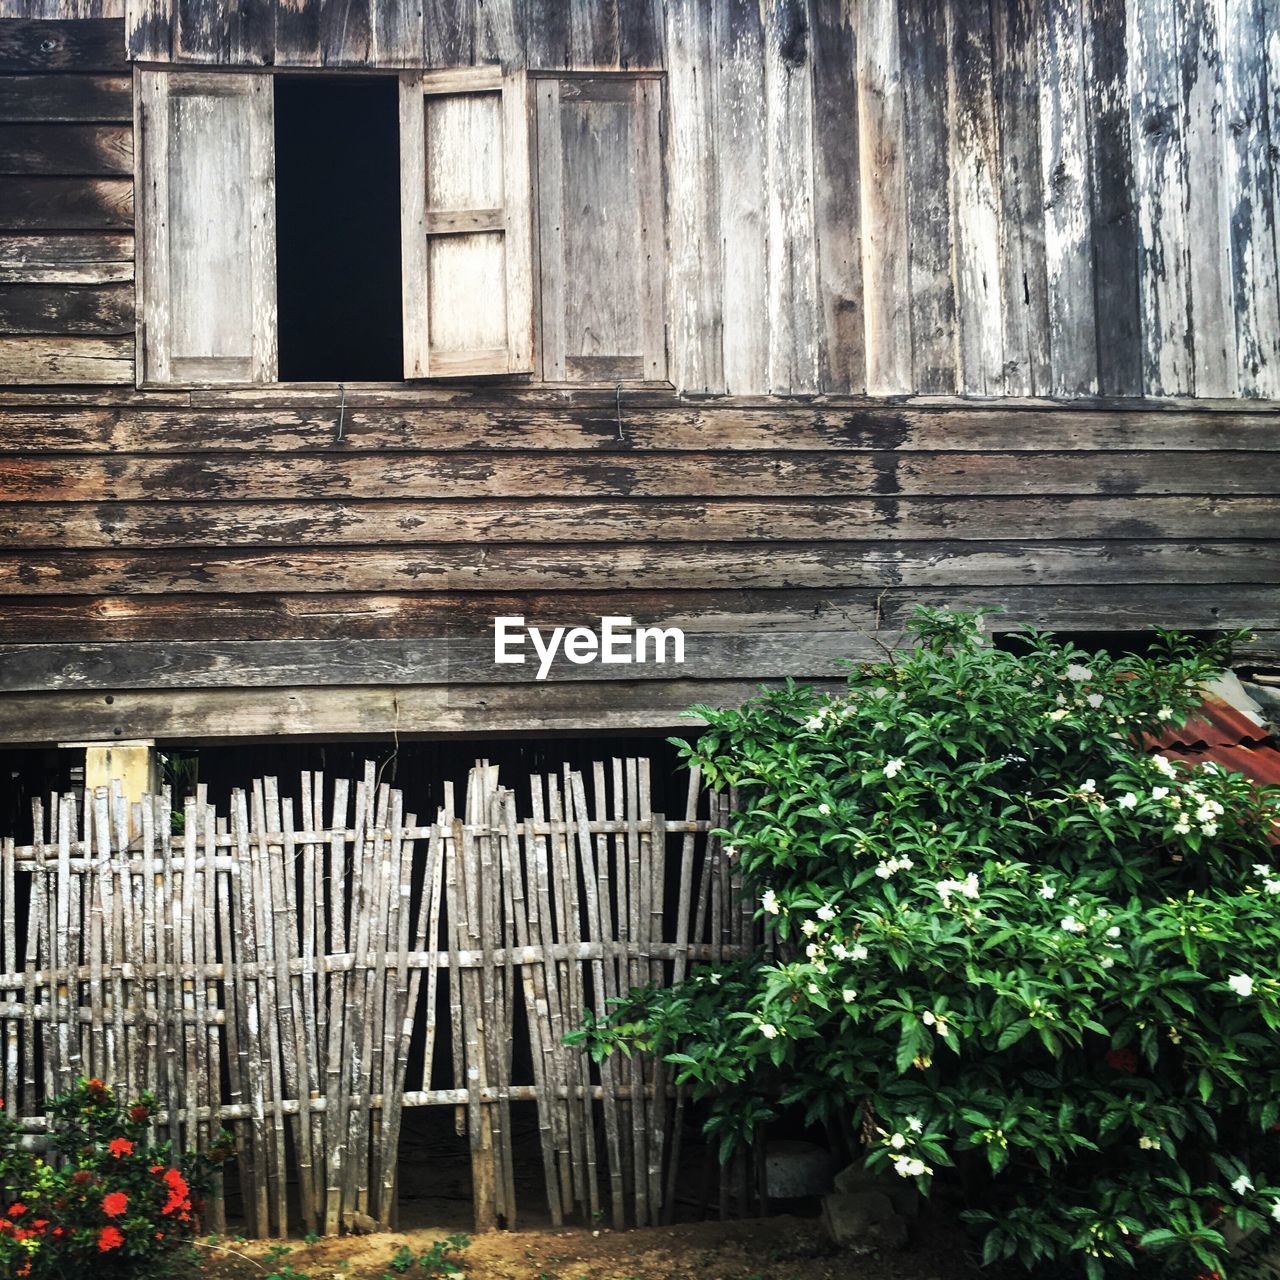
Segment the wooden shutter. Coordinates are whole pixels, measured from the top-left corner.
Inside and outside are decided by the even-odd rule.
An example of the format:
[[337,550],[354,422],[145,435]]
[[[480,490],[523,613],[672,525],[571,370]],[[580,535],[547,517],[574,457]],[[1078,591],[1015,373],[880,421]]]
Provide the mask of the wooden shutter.
[[498,68],[479,67],[447,71],[405,74],[401,80],[403,310],[406,378],[453,377],[530,372],[533,368],[531,229],[526,83],[523,73],[504,76]]
[[664,278],[666,258],[661,153],[661,80],[654,77],[610,76],[539,79],[536,91],[537,171],[542,375],[546,380],[576,382],[660,381],[666,379]]
[[139,71],[140,129],[139,380],[144,382],[245,383],[274,381],[276,374],[275,217],[272,78],[268,75],[195,72]]

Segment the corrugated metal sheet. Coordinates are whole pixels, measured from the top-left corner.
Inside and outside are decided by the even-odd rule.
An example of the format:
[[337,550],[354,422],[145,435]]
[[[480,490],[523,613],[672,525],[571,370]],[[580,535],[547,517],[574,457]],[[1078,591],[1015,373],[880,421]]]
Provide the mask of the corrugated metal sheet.
[[[1149,739],[1153,751],[1158,751],[1170,758],[1198,766],[1211,761],[1228,770],[1242,774],[1261,785],[1280,786],[1280,748],[1266,726],[1216,695],[1206,693],[1200,713],[1183,725]],[[1273,844],[1280,844],[1280,835],[1272,833],[1270,838]]]

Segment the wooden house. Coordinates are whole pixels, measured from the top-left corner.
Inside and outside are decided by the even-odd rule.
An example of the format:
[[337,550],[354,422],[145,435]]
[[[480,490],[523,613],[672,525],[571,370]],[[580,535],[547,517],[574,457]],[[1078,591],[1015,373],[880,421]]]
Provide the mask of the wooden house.
[[[1254,627],[1257,663],[1280,648],[1277,504],[1280,378],[1280,9],[1262,0],[7,0],[0,0],[0,742],[5,745],[663,729],[692,701],[737,701],[761,679],[833,677],[835,658],[878,654],[918,603],[1003,607],[996,622],[1094,634]],[[684,633],[683,663],[556,662],[549,675],[494,660],[494,619],[591,628],[607,615]]]

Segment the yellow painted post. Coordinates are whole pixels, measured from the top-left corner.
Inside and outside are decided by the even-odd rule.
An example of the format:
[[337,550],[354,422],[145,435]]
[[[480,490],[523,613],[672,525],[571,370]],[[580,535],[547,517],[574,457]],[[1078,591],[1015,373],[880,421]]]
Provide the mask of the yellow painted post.
[[89,793],[99,786],[110,786],[113,781],[119,781],[126,801],[130,807],[139,802],[144,794],[158,790],[159,782],[158,758],[154,746],[154,740],[118,740],[98,743],[88,742],[59,744],[64,747],[85,749],[84,783]]

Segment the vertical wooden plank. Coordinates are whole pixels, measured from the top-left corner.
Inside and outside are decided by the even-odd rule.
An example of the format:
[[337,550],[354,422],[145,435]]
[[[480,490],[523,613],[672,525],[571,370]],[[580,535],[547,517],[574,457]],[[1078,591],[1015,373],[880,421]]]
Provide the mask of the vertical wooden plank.
[[533,371],[533,302],[534,282],[532,252],[532,183],[530,165],[530,133],[527,77],[523,71],[512,71],[504,76],[502,92],[502,165],[504,188],[505,233],[504,237],[508,373]]
[[172,22],[173,14],[171,0],[126,0],[125,13],[126,45],[130,59],[168,63],[173,57]]
[[618,0],[619,12],[619,40],[621,65],[625,69],[660,69],[664,64],[663,0]]
[[[737,395],[767,394],[769,387],[768,273],[768,204],[765,178],[766,160],[764,97],[764,31],[759,0],[725,0],[713,7],[713,46],[716,52],[714,100],[716,135],[716,161],[724,300],[723,313],[723,372],[726,392]],[[672,112],[684,109],[673,102]]]
[[857,65],[855,7],[810,0],[808,14],[812,48],[815,216],[819,298],[822,320],[819,342],[819,382],[821,391],[837,394],[860,394],[865,390],[866,377],[861,246],[861,210],[859,186]]
[[[423,65],[428,68],[453,68],[471,65],[475,61],[473,44],[478,16],[475,0],[424,0],[423,6],[424,44]],[[510,5],[498,0],[497,5],[487,1],[482,7],[485,12],[491,9],[508,9]],[[480,61],[494,61],[491,57]]]
[[1004,319],[1000,253],[1004,238],[1001,222],[1001,162],[994,95],[995,57],[991,7],[986,0],[946,0],[946,23],[948,58],[947,88],[958,366],[957,388],[962,394],[999,395],[1005,391]]
[[671,260],[671,363],[673,380],[679,389],[692,392],[724,390],[723,339],[723,281],[721,268],[719,196],[716,169],[714,80],[708,73],[711,66],[711,6],[696,0],[669,0],[665,28],[668,63],[668,165]]
[[569,10],[570,68],[577,70],[612,69],[620,66],[619,0],[565,0]]
[[372,9],[370,61],[372,65],[382,67],[400,67],[423,64],[425,52],[424,0],[375,0]]
[[[326,1062],[325,1074],[327,1101],[325,1116],[325,1141],[327,1160],[325,1215],[325,1234],[336,1234],[343,1221],[342,1175],[345,1167],[348,1100],[344,1070],[344,1058],[347,1048],[344,1038],[348,983],[352,975],[330,969],[328,973],[328,998]],[[347,947],[346,899],[348,878],[345,834],[349,804],[349,785],[346,779],[335,779],[330,824],[329,876],[327,882],[329,914],[329,955],[345,953]]]
[[900,42],[905,138],[906,202],[910,262],[911,362],[911,389],[922,394],[953,394],[957,388],[957,324],[953,252],[957,230],[952,217],[951,153],[948,123],[950,63],[947,33],[947,4],[900,4]]
[[1182,130],[1180,40],[1177,0],[1129,0],[1127,34],[1139,235],[1139,275],[1142,316],[1144,393],[1155,396],[1190,395],[1195,392],[1190,330],[1189,270],[1186,219],[1186,163]]
[[910,261],[903,77],[900,59],[898,0],[885,0],[881,3],[860,6],[857,44],[859,185],[863,239],[863,279],[868,395],[898,395],[913,390]]
[[530,70],[559,70],[568,68],[571,63],[570,9],[566,0],[528,0],[528,20],[526,44],[527,65]]
[[[1223,73],[1224,77],[1225,167],[1238,387],[1243,395],[1280,399],[1280,273],[1277,262],[1277,200],[1275,175],[1280,169],[1280,150],[1274,147],[1268,131],[1268,87],[1270,83],[1273,111],[1280,93],[1276,88],[1277,67],[1267,61],[1267,21],[1275,25],[1275,5],[1267,0],[1224,0]],[[1204,250],[1199,241],[1200,225],[1192,220],[1190,228],[1197,257]],[[1200,386],[1197,363],[1197,395],[1214,394]]]
[[805,0],[771,0],[765,9],[765,88],[768,243],[769,390],[788,394],[817,392],[819,385],[818,361],[820,324],[814,208],[814,172],[813,83]]
[[176,0],[175,45],[175,60],[184,63],[218,64],[232,66],[269,66],[274,60],[275,17],[272,5],[265,3],[246,4],[230,0]]
[[1225,398],[1237,394],[1236,335],[1231,278],[1230,219],[1230,174],[1224,183],[1223,161],[1230,144],[1224,98],[1224,76],[1228,54],[1223,45],[1227,0],[1185,0],[1179,14],[1182,73],[1181,125],[1185,142],[1187,187],[1188,287],[1196,395]]
[[475,19],[473,49],[473,61],[477,64],[498,64],[505,70],[523,69],[526,64],[526,46],[528,21],[527,0],[491,0],[480,7]]
[[1128,80],[1125,6],[1109,0],[1085,0],[1087,110],[1094,255],[1094,281],[1099,393],[1108,396],[1136,396],[1142,393],[1142,364],[1138,286],[1138,246]]
[[306,66],[319,66],[321,61],[320,36],[320,20],[321,0],[275,0],[274,8],[275,16],[275,65],[281,67]]
[[999,263],[1006,395],[1033,395],[1049,389],[1048,306],[1044,254],[1044,215],[1039,144],[1038,45],[1041,0],[1013,0],[991,5],[993,35],[995,96],[998,124],[1000,224]]
[[357,66],[368,65],[372,62],[373,48],[373,8],[377,0],[320,0],[319,22],[321,61],[326,66]]

